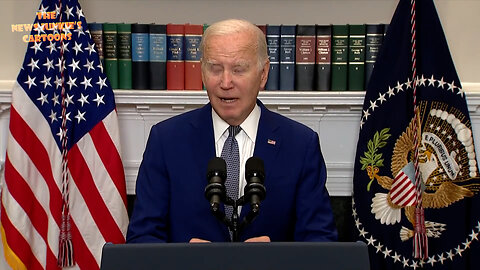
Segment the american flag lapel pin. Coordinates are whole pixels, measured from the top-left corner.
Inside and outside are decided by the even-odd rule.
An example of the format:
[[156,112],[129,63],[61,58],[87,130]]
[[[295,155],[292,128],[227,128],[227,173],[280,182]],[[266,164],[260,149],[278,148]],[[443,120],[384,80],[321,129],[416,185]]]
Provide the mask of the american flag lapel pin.
[[275,145],[276,143],[276,141],[271,139],[269,139],[268,138],[267,143],[271,145]]

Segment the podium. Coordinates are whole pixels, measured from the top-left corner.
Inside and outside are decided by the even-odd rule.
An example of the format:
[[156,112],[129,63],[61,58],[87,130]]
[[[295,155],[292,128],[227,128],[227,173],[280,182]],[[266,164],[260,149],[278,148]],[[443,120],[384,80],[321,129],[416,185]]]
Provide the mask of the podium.
[[133,269],[138,270],[151,269],[174,270],[252,270],[260,269],[265,270],[348,270],[370,270],[367,245],[362,242],[274,242],[272,243],[187,243],[110,244],[104,244],[101,262],[101,270],[122,270]]

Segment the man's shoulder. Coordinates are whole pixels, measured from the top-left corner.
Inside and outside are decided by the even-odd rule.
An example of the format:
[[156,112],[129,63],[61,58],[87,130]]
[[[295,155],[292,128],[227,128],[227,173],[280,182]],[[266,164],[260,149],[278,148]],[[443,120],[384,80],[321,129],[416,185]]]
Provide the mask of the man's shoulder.
[[287,132],[296,132],[309,134],[315,132],[313,129],[302,123],[281,114],[277,112],[269,110],[270,109],[264,108],[266,109],[261,112],[265,114],[265,120],[268,121],[275,123],[282,128],[286,129]]
[[207,105],[170,117],[155,124],[152,128],[159,129],[169,129],[171,128],[176,129],[188,126],[190,124],[188,123],[193,123],[204,118],[201,116],[206,114],[208,110]]

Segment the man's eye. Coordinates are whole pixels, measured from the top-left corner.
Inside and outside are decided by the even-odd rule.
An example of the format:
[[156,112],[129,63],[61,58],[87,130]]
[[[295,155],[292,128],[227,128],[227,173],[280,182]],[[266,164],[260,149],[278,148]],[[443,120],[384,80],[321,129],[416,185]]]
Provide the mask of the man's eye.
[[221,70],[223,70],[221,66],[217,65],[212,65],[210,68],[211,72],[215,73],[219,73],[223,71]]
[[240,74],[245,72],[246,70],[246,68],[242,67],[237,67],[239,68],[234,68],[233,72],[236,74]]

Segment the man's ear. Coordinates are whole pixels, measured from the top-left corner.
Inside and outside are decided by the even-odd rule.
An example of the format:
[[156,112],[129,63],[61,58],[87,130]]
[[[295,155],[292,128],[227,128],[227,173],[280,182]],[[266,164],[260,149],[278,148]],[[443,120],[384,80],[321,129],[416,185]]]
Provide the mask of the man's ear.
[[264,89],[268,78],[270,63],[269,59],[267,59],[263,67],[261,77],[261,83],[260,85],[262,89]]

